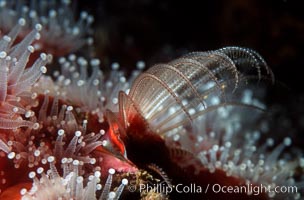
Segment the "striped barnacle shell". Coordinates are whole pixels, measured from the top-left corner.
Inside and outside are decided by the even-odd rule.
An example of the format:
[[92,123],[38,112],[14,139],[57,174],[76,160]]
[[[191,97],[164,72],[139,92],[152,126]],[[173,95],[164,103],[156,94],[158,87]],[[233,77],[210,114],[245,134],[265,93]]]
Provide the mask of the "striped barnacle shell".
[[[301,181],[297,182],[298,177],[295,175],[298,167],[303,165],[299,154],[285,151],[292,145],[292,139],[288,137],[276,140],[267,134],[268,130],[268,121],[263,119],[266,107],[259,98],[263,96],[262,83],[274,83],[274,76],[264,60],[258,53],[250,49],[238,47],[227,47],[213,51],[191,53],[165,64],[156,65],[139,75],[135,80],[128,94],[120,91],[119,98],[119,109],[118,118],[120,122],[109,123],[124,142],[128,158],[138,166],[156,166],[153,171],[157,172],[164,181],[171,179],[172,185],[182,183],[195,183],[205,188],[211,183],[220,183],[224,185],[234,185],[242,186],[250,184],[254,186],[259,185],[269,186],[272,190],[278,186],[293,186],[301,188]],[[204,195],[191,196],[191,198],[200,199],[204,197],[212,199],[220,199],[230,197],[238,199],[253,198],[249,193],[229,195],[222,193],[218,195],[209,191]],[[302,194],[297,192],[289,194],[276,194],[272,192],[263,192],[257,195],[259,199],[280,198],[300,199]],[[183,198],[180,193],[176,194],[172,193],[169,198]]]

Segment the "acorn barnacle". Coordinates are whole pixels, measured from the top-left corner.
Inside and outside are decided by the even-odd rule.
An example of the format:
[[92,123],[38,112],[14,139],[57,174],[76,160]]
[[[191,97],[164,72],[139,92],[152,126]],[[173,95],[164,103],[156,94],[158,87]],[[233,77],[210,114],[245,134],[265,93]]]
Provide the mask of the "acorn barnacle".
[[[110,126],[123,142],[129,159],[138,166],[145,168],[152,165],[157,166],[156,172],[166,182],[171,179],[170,185],[187,184],[195,183],[205,188],[210,184],[229,185],[237,187],[249,185],[256,187],[261,185],[270,186],[269,190],[253,195],[250,191],[232,194],[209,192],[205,194],[192,194],[191,198],[195,197],[199,199],[204,197],[215,199],[231,196],[236,199],[249,199],[259,197],[259,199],[278,198],[300,198],[300,192],[290,194],[273,192],[278,186],[302,186],[297,181],[296,170],[301,164],[301,159],[294,155],[284,152],[293,143],[290,137],[281,138],[277,145],[271,135],[267,135],[265,129],[267,122],[264,117],[267,109],[262,100],[263,96],[257,91],[264,89],[256,87],[264,84],[269,85],[274,84],[274,76],[264,60],[258,53],[251,49],[238,47],[226,47],[214,51],[190,53],[168,63],[155,65],[139,75],[134,81],[128,93],[119,92],[119,112],[109,116]],[[170,198],[190,198],[185,194],[174,192],[169,195]]]
[[[43,32],[43,26],[39,23],[33,25],[34,29],[19,42],[18,35],[28,19],[18,17],[18,23],[0,39],[0,199],[93,199],[221,199],[225,198],[240,199],[301,199],[302,195],[304,158],[301,151],[293,147],[293,138],[288,136],[280,138],[269,134],[267,107],[263,100],[266,90],[265,86],[271,86],[275,81],[271,70],[261,56],[255,50],[239,47],[226,47],[211,51],[190,53],[167,63],[155,65],[144,71],[144,62],[140,62],[129,78],[120,68],[118,63],[113,63],[109,74],[102,71],[99,59],[82,57],[74,54],[59,58],[60,70],[53,72],[52,76],[45,73],[52,56],[42,53],[32,64],[28,59],[37,47],[36,43]],[[7,1],[0,1],[2,12],[10,5]],[[51,20],[56,20],[57,12],[50,11]],[[284,189],[293,188],[290,192],[276,191]],[[44,26],[51,30],[50,24],[46,22]],[[70,1],[63,1],[63,5],[68,5]],[[29,12],[23,7],[23,14]],[[227,193],[227,187],[234,191]]]

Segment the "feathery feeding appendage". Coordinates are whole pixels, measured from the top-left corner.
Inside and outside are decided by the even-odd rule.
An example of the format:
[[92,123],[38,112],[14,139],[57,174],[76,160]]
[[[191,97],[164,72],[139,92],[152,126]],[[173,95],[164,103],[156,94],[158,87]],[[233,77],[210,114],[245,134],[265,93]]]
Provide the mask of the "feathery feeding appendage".
[[[292,143],[292,138],[282,138],[282,142],[276,141],[269,135],[268,124],[266,107],[262,102],[264,88],[259,87],[268,82],[273,83],[274,79],[272,72],[260,55],[251,49],[236,47],[226,47],[215,51],[191,53],[165,64],[156,65],[140,75],[134,82],[128,94],[120,93],[119,100],[120,111],[118,117],[126,131],[126,136],[122,137],[126,145],[126,150],[131,161],[138,165],[154,163],[163,169],[173,181],[172,185],[179,184],[178,180],[189,184],[194,182],[205,188],[210,184],[241,186],[249,185],[256,186],[261,184],[272,189],[258,194],[260,199],[281,198],[299,199],[302,195],[301,191],[303,180],[297,174],[297,170],[303,167],[303,161],[302,154],[289,150]],[[250,193],[218,194],[209,191],[205,197],[212,198],[224,198],[233,197],[242,199],[247,198],[255,198]],[[277,187],[288,187],[293,186],[297,189],[289,193],[274,193],[273,189]],[[178,166],[186,174],[184,178],[178,170]],[[144,151],[146,156],[137,152]],[[198,199],[203,197],[198,194]],[[179,193],[175,197],[181,197]],[[176,167],[173,171],[172,165]]]
[[[47,195],[53,198],[98,199],[117,199],[124,195],[125,187],[130,181],[136,185],[159,182],[152,176],[148,179],[142,176],[124,179],[132,174],[151,172],[171,186],[194,183],[206,188],[208,184],[217,184],[235,186],[242,186],[249,184],[256,186],[260,184],[270,185],[272,189],[277,186],[302,186],[303,180],[295,173],[303,167],[302,155],[292,148],[292,138],[286,136],[279,145],[272,137],[267,135],[268,125],[263,114],[267,107],[262,102],[263,89],[256,89],[254,82],[258,82],[260,87],[265,81],[273,82],[273,76],[265,61],[253,50],[237,47],[226,47],[215,51],[191,53],[168,63],[157,65],[142,73],[133,81],[134,75],[128,81],[117,63],[113,64],[111,73],[107,77],[99,68],[99,60],[95,59],[88,60],[74,55],[60,59],[61,72],[54,72],[55,80],[41,74],[46,71],[45,65],[51,58],[43,53],[32,66],[28,66],[27,61],[34,48],[31,44],[40,36],[41,25],[37,24],[34,29],[19,44],[13,44],[26,20],[22,18],[9,34],[0,41],[0,78],[0,130],[1,168],[0,179],[2,183],[0,197],[4,198],[8,194],[22,195],[24,199],[40,199]],[[222,198],[233,197],[241,199],[250,199],[257,197],[261,199],[279,198],[301,199],[301,192],[294,193],[276,194],[272,192],[263,192],[254,197],[248,193],[236,194],[215,194],[210,191],[205,194],[194,194],[191,198]],[[155,188],[151,191],[145,191],[140,194],[143,198],[162,196]],[[174,193],[168,194],[170,198],[188,198],[187,194]],[[88,67],[92,67],[92,73],[87,73]],[[138,190],[133,194],[140,195]],[[139,71],[143,68],[140,64]]]

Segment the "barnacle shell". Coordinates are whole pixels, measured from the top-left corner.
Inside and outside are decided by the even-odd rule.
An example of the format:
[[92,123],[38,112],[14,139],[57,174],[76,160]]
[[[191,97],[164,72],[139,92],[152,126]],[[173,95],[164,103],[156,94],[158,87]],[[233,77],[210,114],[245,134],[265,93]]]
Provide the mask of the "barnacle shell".
[[[195,183],[205,188],[211,183],[236,186],[265,184],[272,187],[284,185],[291,186],[301,186],[301,177],[297,176],[297,169],[303,167],[303,160],[297,151],[289,153],[284,151],[292,145],[292,139],[288,137],[276,139],[267,135],[267,120],[263,119],[266,108],[261,99],[265,90],[260,87],[263,83],[274,83],[274,76],[263,59],[255,50],[238,47],[227,47],[212,51],[190,53],[165,64],[159,64],[138,75],[142,69],[142,63],[129,79],[119,68],[118,63],[114,63],[108,76],[100,69],[99,60],[94,58],[88,59],[71,54],[66,58],[60,58],[61,71],[54,71],[55,80],[44,74],[51,57],[43,53],[33,64],[28,60],[36,47],[52,48],[45,43],[36,43],[40,36],[49,38],[52,45],[63,45],[62,40],[56,40],[57,36],[70,43],[76,39],[80,42],[63,50],[72,51],[84,45],[86,32],[77,32],[90,25],[93,19],[85,13],[82,14],[77,27],[64,29],[66,23],[59,24],[64,11],[69,12],[69,1],[61,1],[62,9],[53,9],[48,13],[50,18],[36,18],[36,12],[23,9],[22,14],[10,12],[12,21],[18,19],[18,23],[12,27],[8,27],[9,32],[0,41],[0,165],[1,199],[19,198],[40,199],[48,195],[52,198],[96,199],[119,198],[122,194],[131,198],[140,196],[144,198],[167,198],[155,190],[142,192],[126,192],[125,187],[129,181],[137,185],[141,183],[158,183],[156,176],[172,187],[179,183],[188,184]],[[204,197],[213,199],[217,198],[250,199],[256,197],[245,194],[213,194],[209,192]],[[14,7],[17,2],[0,1],[0,9],[5,13],[10,6]],[[301,198],[301,193],[295,194],[278,194],[278,198]],[[23,40],[18,43],[22,28],[30,28],[35,27],[30,33],[26,32]],[[168,197],[189,199],[190,195],[174,192]],[[53,5],[43,0],[44,4],[38,12],[45,13]],[[265,192],[258,195],[259,199],[273,198],[275,194]],[[201,199],[204,194],[194,194],[191,198]],[[46,29],[35,22],[40,20]],[[31,1],[35,9],[36,1]],[[87,68],[92,67],[91,74]],[[22,187],[21,193],[16,192]]]
[[[173,181],[173,185],[181,182],[190,184],[194,182],[205,188],[211,183],[216,184],[240,186],[249,183],[253,185],[269,185],[273,188],[278,185],[294,185],[296,177],[287,171],[295,171],[301,160],[294,162],[285,156],[284,149],[291,145],[291,138],[287,137],[275,147],[274,140],[270,137],[265,140],[259,121],[268,122],[261,120],[266,107],[261,101],[257,86],[263,83],[274,83],[274,76],[261,56],[253,50],[239,47],[226,47],[218,50],[205,52],[194,52],[165,64],[156,65],[139,75],[135,80],[128,94],[120,91],[119,98],[119,112],[117,117],[121,124],[123,131],[117,132],[124,142],[129,159],[139,166],[158,166],[154,169],[167,183],[170,177]],[[259,199],[273,198],[276,194],[272,192],[259,193]],[[218,195],[208,192],[206,198],[226,198],[227,193]],[[234,199],[254,198],[245,194],[232,194]],[[170,194],[172,198],[187,198],[179,194]],[[275,197],[284,198],[289,194],[279,194]],[[299,193],[289,195],[296,199],[299,198]],[[289,170],[285,170],[281,163],[285,162]],[[202,194],[190,198],[202,198]],[[181,176],[181,170],[185,175]]]

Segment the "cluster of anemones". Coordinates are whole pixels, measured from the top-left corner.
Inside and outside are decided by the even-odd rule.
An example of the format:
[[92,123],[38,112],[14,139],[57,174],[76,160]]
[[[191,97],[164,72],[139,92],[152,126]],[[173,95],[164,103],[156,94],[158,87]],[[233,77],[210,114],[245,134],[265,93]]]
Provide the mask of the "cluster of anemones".
[[57,56],[62,56],[78,50],[84,46],[91,46],[93,43],[91,25],[95,19],[85,11],[81,12],[79,16],[76,16],[73,8],[75,3],[74,1],[66,0],[52,1],[44,0],[40,1],[36,0],[32,1],[0,0],[0,13],[1,35],[6,34],[12,30],[18,20],[22,17],[26,22],[22,31],[19,31],[17,41],[19,41],[28,34],[29,31],[35,27],[37,23],[41,24],[44,28],[40,31],[41,37],[45,39],[34,42],[35,49],[39,51],[45,51],[47,48],[47,52]]
[[[145,65],[141,60],[136,69],[128,78],[119,68],[119,63],[113,63],[110,73],[102,72],[98,58],[77,57],[77,52],[58,59],[59,69],[48,76],[47,66],[55,65],[51,59],[59,55],[40,53],[39,57],[31,55],[41,50],[51,53],[57,52],[63,46],[61,56],[75,51],[87,41],[85,28],[91,24],[92,18],[83,12],[77,24],[74,20],[74,15],[69,7],[70,1],[62,1],[59,5],[44,1],[21,5],[18,1],[0,1],[0,21],[3,26],[1,30],[0,53],[0,199],[133,199],[183,199],[196,198],[219,199],[223,198],[242,199],[300,199],[302,194],[300,190],[303,184],[302,170],[304,163],[301,151],[292,147],[292,138],[287,136],[278,140],[269,134],[266,106],[262,103],[263,91],[262,84],[274,81],[272,73],[263,59],[258,53],[250,49],[237,47],[227,47],[215,51],[191,53],[165,64],[156,65],[142,73]],[[180,193],[176,191],[166,194],[156,187],[161,183],[165,183],[166,187],[174,187],[179,184],[188,185],[195,184],[206,189],[211,183],[225,186],[266,185],[272,190],[255,195],[249,193],[217,193],[210,191],[199,193]],[[277,186],[296,186],[299,191],[291,193],[273,193]],[[140,190],[142,184],[152,186],[153,190]],[[82,41],[71,48],[70,43],[76,39]],[[126,190],[128,184],[132,185]]]

